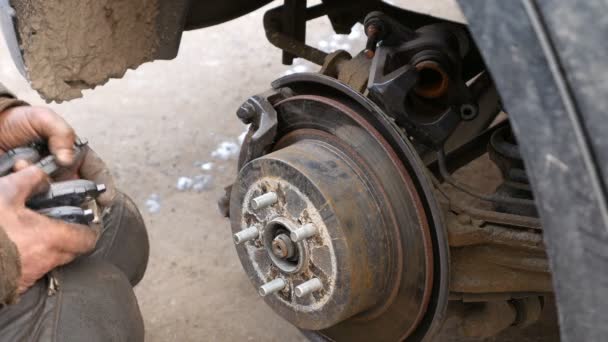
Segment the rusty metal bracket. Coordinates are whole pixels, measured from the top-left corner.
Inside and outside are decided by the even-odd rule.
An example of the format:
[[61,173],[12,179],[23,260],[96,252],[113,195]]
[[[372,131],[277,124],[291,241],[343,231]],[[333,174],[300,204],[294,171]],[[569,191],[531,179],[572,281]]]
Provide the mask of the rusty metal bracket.
[[[246,100],[237,111],[237,117],[245,124],[251,125],[242,144],[238,162],[238,170],[245,166],[248,162],[265,154],[274,142],[276,136],[278,123],[277,118],[277,113],[272,104],[284,98],[288,89],[271,89],[261,94],[255,95]],[[228,185],[225,189],[225,194],[218,201],[218,208],[222,216],[229,217],[229,210],[230,196],[232,185]]]
[[[284,5],[284,9],[282,12],[282,26],[287,37],[300,42],[305,42],[306,30],[306,18],[300,14],[306,10],[307,0],[285,0]],[[285,50],[283,52],[282,61],[284,65],[291,65],[297,56]]]
[[364,53],[360,53],[353,58],[347,51],[342,50],[338,50],[328,55],[319,73],[325,75],[335,78],[351,87],[356,91],[363,94],[366,90],[369,77],[369,72],[371,65],[371,60],[366,57]]
[[[264,26],[267,38],[272,44],[283,50],[283,64],[290,65],[295,57],[300,57],[319,65],[323,64],[327,53],[305,44],[305,29],[306,21],[310,19],[307,15],[302,15],[306,10],[306,1],[292,0],[287,0],[284,6],[277,7],[265,13],[264,18]],[[327,14],[323,11],[314,15],[321,16]],[[318,10],[313,12],[315,14]]]
[[276,90],[270,90],[264,93],[250,97],[237,111],[237,115],[242,122],[251,125],[243,143],[239,158],[238,167],[239,170],[248,162],[264,154],[274,141],[277,130],[277,113],[273,106],[273,101],[282,98],[281,92]]

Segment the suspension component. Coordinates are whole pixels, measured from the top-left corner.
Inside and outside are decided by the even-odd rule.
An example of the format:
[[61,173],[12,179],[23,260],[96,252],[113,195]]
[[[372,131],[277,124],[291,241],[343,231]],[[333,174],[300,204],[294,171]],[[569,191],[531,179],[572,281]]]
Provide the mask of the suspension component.
[[[490,158],[501,172],[503,179],[502,184],[497,188],[496,192],[502,196],[529,200],[533,200],[533,195],[525,169],[522,158],[519,152],[518,146],[513,134],[509,125],[505,125],[495,131],[492,135],[488,146],[488,150]],[[498,211],[534,217],[538,216],[537,211],[535,206],[507,205],[502,204],[494,207]]]

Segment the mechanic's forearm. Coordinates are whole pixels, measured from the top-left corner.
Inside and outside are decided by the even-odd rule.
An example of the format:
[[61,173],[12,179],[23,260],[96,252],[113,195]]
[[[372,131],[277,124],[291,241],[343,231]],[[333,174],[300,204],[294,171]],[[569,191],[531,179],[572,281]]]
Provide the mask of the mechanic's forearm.
[[[21,266],[19,254],[17,247],[10,239],[2,227],[0,225],[0,308],[15,303],[18,297],[18,282],[21,276]],[[18,100],[0,84],[0,115],[7,109],[17,106],[24,105],[28,105],[25,102]]]
[[[2,227],[0,227],[0,307],[14,303],[18,297],[17,292],[18,284],[21,274],[21,269],[19,253],[14,243],[10,240]],[[26,102],[16,99],[13,94],[8,91],[1,83],[0,85],[0,114],[7,109],[17,106],[27,105]]]
[[0,227],[0,307],[14,303],[18,297],[17,292],[18,284],[21,274],[21,268],[19,254],[16,246],[9,238],[2,227]]

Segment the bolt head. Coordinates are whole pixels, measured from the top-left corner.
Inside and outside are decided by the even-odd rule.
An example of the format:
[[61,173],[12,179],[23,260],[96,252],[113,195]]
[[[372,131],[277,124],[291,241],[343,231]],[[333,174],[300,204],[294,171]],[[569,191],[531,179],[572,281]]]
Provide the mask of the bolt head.
[[255,108],[252,104],[247,101],[237,110],[237,116],[242,122],[246,124],[250,124],[253,120],[255,116]]
[[275,256],[282,259],[292,258],[295,252],[295,247],[293,243],[289,237],[285,234],[281,234],[273,239],[272,244],[272,251]]

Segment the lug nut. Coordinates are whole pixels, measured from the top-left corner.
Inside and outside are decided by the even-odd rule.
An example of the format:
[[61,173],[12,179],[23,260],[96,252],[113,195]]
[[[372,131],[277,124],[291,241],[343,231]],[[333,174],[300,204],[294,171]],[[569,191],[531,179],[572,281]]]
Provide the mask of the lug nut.
[[307,224],[291,232],[290,236],[293,242],[298,242],[311,237],[317,234],[317,230],[316,227],[312,224]]
[[278,197],[276,193],[272,192],[268,192],[251,200],[251,207],[255,210],[262,209],[266,207],[270,206],[274,204],[278,201]]
[[295,295],[298,297],[303,297],[314,292],[319,290],[323,288],[323,285],[321,281],[317,278],[313,278],[299,285],[295,288]]
[[249,228],[242,230],[241,231],[234,234],[233,237],[234,241],[236,244],[240,244],[244,242],[256,239],[259,237],[259,232],[257,228],[255,227],[249,227]]
[[285,280],[281,278],[277,278],[259,287],[259,294],[263,297],[276,292],[280,291],[285,288],[286,284]]

